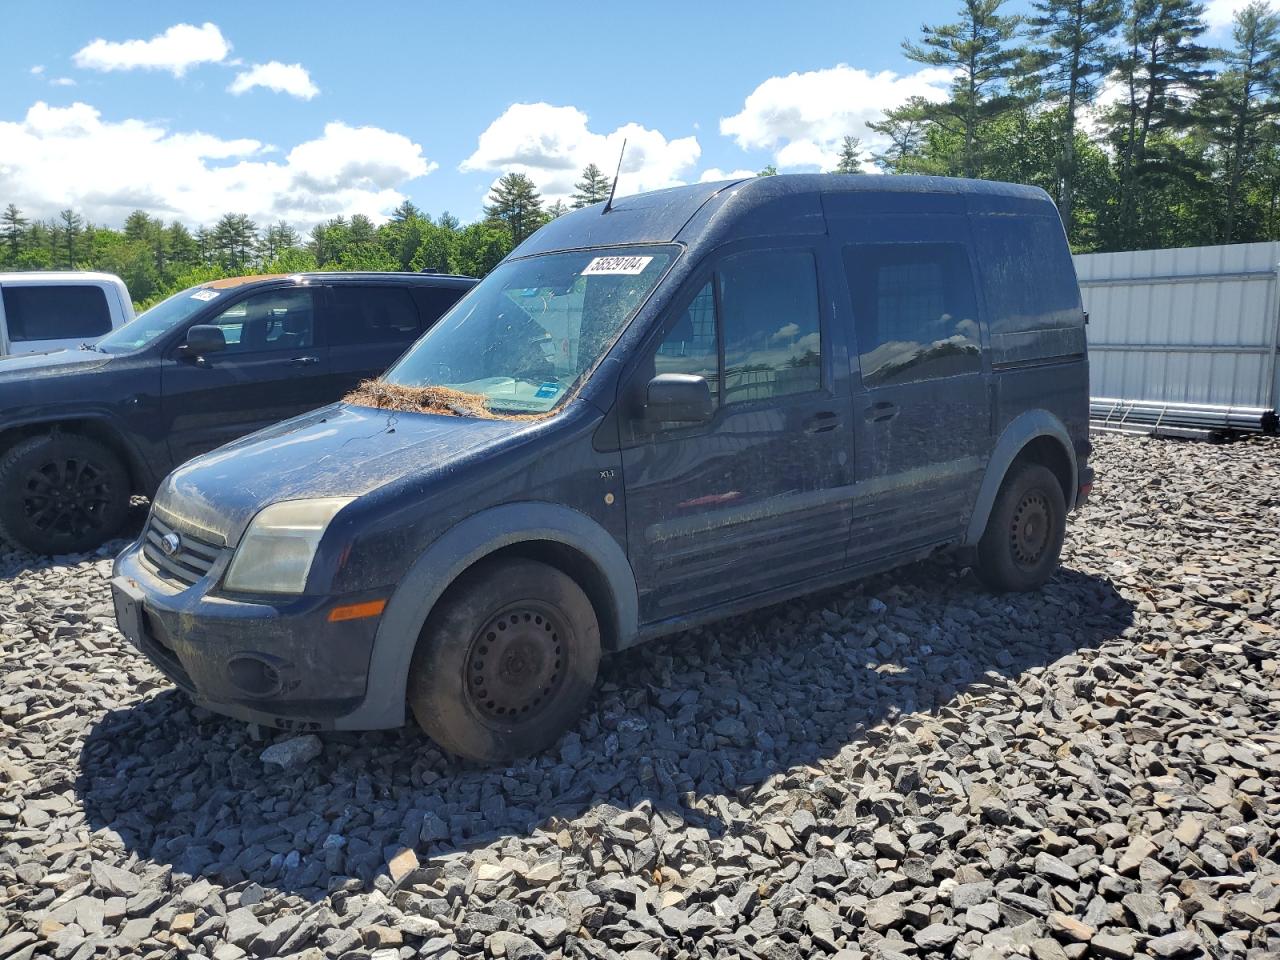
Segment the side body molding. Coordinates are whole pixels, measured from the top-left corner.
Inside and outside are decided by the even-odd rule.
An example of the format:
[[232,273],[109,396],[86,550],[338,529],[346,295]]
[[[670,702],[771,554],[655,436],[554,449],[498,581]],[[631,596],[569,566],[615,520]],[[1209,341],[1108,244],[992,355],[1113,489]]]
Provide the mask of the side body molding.
[[442,593],[470,565],[498,549],[522,542],[553,541],[572,547],[594,562],[611,588],[616,616],[615,630],[622,647],[636,640],[638,626],[638,598],[635,580],[624,550],[607,531],[579,511],[547,502],[523,502],[488,508],[455,525],[423,552],[398,585],[384,613],[375,638],[365,699],[356,710],[335,722],[338,729],[376,729],[398,727],[405,723],[407,674],[422,625]]
[[1074,490],[1078,482],[1078,466],[1075,451],[1066,428],[1058,417],[1043,409],[1034,409],[1023,412],[1007,425],[996,443],[977,496],[964,542],[965,546],[975,546],[981,539],[997,494],[1009,467],[1027,443],[1041,436],[1049,436],[1058,441],[1069,459],[1073,478],[1072,493],[1067,500],[1068,510],[1074,506]]

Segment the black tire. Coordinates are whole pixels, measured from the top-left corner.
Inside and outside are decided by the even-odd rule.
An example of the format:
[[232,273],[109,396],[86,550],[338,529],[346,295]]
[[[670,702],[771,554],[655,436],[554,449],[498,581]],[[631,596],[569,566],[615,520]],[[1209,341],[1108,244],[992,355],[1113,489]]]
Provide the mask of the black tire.
[[118,455],[102,444],[89,438],[70,434],[35,436],[16,443],[0,457],[0,537],[40,556],[89,551],[115,535],[126,517],[132,492],[128,474]]
[[526,559],[500,559],[480,563],[453,584],[428,618],[413,657],[408,684],[408,702],[421,728],[447,752],[480,762],[501,762],[536,753],[552,745],[577,719],[594,687],[600,656],[599,626],[590,600],[573,579],[549,565]]
[[1055,475],[1045,466],[1033,462],[1014,465],[1006,477],[997,496],[979,545],[976,572],[989,588],[999,591],[1021,592],[1036,589],[1048,581],[1057,569],[1065,533],[1066,509],[1063,491]]

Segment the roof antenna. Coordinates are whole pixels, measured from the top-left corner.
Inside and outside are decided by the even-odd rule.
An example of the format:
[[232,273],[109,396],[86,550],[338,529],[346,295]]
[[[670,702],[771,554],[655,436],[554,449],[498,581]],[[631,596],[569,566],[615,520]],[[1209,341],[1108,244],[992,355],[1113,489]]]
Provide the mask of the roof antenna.
[[625,137],[621,149],[617,168],[608,199],[602,211],[602,215],[610,212],[614,198],[627,143]]

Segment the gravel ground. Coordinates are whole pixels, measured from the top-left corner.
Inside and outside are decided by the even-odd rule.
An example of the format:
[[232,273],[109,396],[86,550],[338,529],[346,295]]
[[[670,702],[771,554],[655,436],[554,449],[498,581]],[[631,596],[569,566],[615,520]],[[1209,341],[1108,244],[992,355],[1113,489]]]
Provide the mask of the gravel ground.
[[414,731],[291,740],[196,710],[125,644],[114,629],[106,580],[110,553],[61,564],[0,557],[0,958],[177,957],[563,957],[978,958],[1280,957],[1280,442],[1257,440],[1223,446],[1105,437],[1098,440],[1096,498],[1072,521],[1063,571],[1038,595],[994,597],[947,567],[924,565],[672,639],[606,661],[600,691],[580,725],[552,753],[503,770],[451,763]]

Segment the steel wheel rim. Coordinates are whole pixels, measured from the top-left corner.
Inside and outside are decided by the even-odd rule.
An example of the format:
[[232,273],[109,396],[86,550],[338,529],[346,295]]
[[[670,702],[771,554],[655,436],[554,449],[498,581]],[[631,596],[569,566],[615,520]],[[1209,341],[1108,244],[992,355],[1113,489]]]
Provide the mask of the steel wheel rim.
[[105,471],[96,463],[77,457],[68,457],[46,462],[28,471],[23,483],[23,507],[25,519],[36,529],[44,533],[70,538],[76,538],[102,528],[106,511],[112,497],[111,483]]
[[1010,539],[1012,554],[1015,562],[1024,567],[1034,567],[1041,561],[1049,546],[1051,534],[1051,514],[1048,499],[1041,491],[1033,490],[1025,494],[1015,510],[1011,526]]
[[537,601],[520,601],[504,609],[489,619],[473,638],[469,647],[464,671],[467,696],[474,710],[488,722],[508,724],[538,716],[552,704],[567,675],[567,641],[571,634],[567,620],[554,606]]

